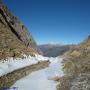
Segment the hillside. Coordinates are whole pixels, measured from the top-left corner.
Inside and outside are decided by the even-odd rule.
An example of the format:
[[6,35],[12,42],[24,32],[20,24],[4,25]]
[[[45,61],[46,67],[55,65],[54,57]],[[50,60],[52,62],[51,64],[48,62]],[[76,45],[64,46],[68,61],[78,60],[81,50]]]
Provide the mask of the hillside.
[[[59,90],[90,90],[90,36],[87,36],[89,37],[84,40],[84,41],[77,45],[72,48],[69,52],[65,53],[63,63],[63,68],[65,72],[65,76],[64,76],[60,79],[60,83],[62,84],[59,84],[58,89]],[[64,82],[64,86],[63,84]]]
[[33,55],[33,53],[38,53],[38,51],[40,51],[37,46],[35,41],[34,40],[32,36],[28,31],[26,27],[13,15],[7,7],[7,6],[2,3],[2,0],[0,0],[0,59],[8,57],[14,57],[21,56],[23,54],[28,54]]
[[42,51],[44,56],[52,57],[56,57],[57,56],[62,55],[67,51],[70,49],[71,45],[67,45],[53,44],[46,44],[42,45],[39,45],[40,50]]

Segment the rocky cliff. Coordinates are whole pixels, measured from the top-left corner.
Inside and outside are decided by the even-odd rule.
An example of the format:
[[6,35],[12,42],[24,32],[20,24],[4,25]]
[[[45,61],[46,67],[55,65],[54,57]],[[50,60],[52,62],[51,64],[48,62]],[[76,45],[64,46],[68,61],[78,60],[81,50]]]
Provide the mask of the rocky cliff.
[[13,15],[7,7],[7,6],[2,3],[2,0],[0,0],[0,59],[8,57],[12,57],[13,55],[13,57],[20,56],[23,54],[29,54],[38,53],[38,50],[40,49],[38,49],[36,44],[33,38],[32,37],[32,36],[28,31],[26,27]]
[[68,52],[64,55],[63,65],[63,69],[65,72],[65,77],[64,75],[61,79],[60,77],[60,84],[58,86],[58,90],[90,90],[90,36],[88,36],[84,41],[79,44],[75,46]]

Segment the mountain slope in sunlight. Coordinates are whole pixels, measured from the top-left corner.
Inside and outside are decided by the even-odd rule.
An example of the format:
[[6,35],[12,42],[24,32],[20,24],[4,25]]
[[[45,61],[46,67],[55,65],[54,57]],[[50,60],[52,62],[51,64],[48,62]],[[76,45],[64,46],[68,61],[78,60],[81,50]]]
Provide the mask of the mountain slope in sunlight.
[[[68,52],[64,55],[63,65],[63,69],[64,69],[66,75],[61,78],[60,80],[60,84],[58,86],[58,90],[90,90],[90,36],[87,37],[89,38],[87,38],[82,42],[79,44],[75,46]],[[64,86],[63,84],[64,82]]]
[[4,5],[1,0],[0,1],[0,59],[8,57],[14,57],[21,56],[23,54],[30,54],[32,55],[34,53],[38,53],[40,51],[37,46],[35,41],[34,40],[32,36],[28,31],[26,27],[13,15],[7,7],[7,6]]

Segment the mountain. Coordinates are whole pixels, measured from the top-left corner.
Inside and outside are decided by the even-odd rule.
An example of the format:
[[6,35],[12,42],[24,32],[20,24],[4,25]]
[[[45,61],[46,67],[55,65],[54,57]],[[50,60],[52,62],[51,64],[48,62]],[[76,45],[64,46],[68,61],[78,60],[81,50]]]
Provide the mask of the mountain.
[[[63,62],[63,69],[65,72],[65,76],[63,76],[60,80],[60,84],[58,86],[58,90],[90,90],[90,36],[88,36],[85,40],[72,48],[71,50],[64,54],[63,59],[64,57]],[[64,82],[64,86],[63,84]]]
[[52,57],[56,57],[57,56],[62,55],[67,51],[70,49],[71,45],[67,45],[53,44],[43,44],[45,45],[40,45],[38,46],[43,53],[44,56]]
[[33,55],[34,53],[38,53],[40,51],[37,46],[35,41],[34,40],[32,36],[28,31],[26,27],[18,20],[18,18],[13,15],[7,7],[7,6],[3,4],[2,0],[0,0],[0,59],[8,57],[14,57],[21,56],[23,54],[28,54]]
[[69,59],[72,58],[70,59],[74,59],[78,58],[76,59],[81,58],[80,60],[84,58],[90,58],[90,36],[88,36],[85,40],[80,43],[72,48],[71,50],[64,55],[65,59],[65,60],[69,58]]

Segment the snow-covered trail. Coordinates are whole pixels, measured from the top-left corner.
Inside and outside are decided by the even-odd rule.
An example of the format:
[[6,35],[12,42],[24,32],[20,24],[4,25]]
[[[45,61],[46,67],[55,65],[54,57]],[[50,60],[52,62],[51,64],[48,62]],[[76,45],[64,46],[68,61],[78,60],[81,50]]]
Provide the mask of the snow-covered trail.
[[32,56],[28,55],[30,56],[23,55],[24,58],[22,59],[23,58],[18,58],[8,57],[8,58],[4,60],[0,60],[0,76],[2,76],[12,72],[19,69],[32,65],[38,64],[38,62],[48,61],[48,57],[43,57],[45,56],[35,54],[35,56]]
[[17,81],[11,88],[13,87],[17,87],[18,89],[16,90],[56,90],[56,82],[52,80],[48,80],[48,77],[51,77],[57,75],[61,75],[62,77],[63,74],[61,61],[63,60],[57,57],[55,58],[49,58],[49,59],[51,62],[51,64],[49,65],[50,66],[45,69],[41,69],[43,70],[36,71],[29,75]]

